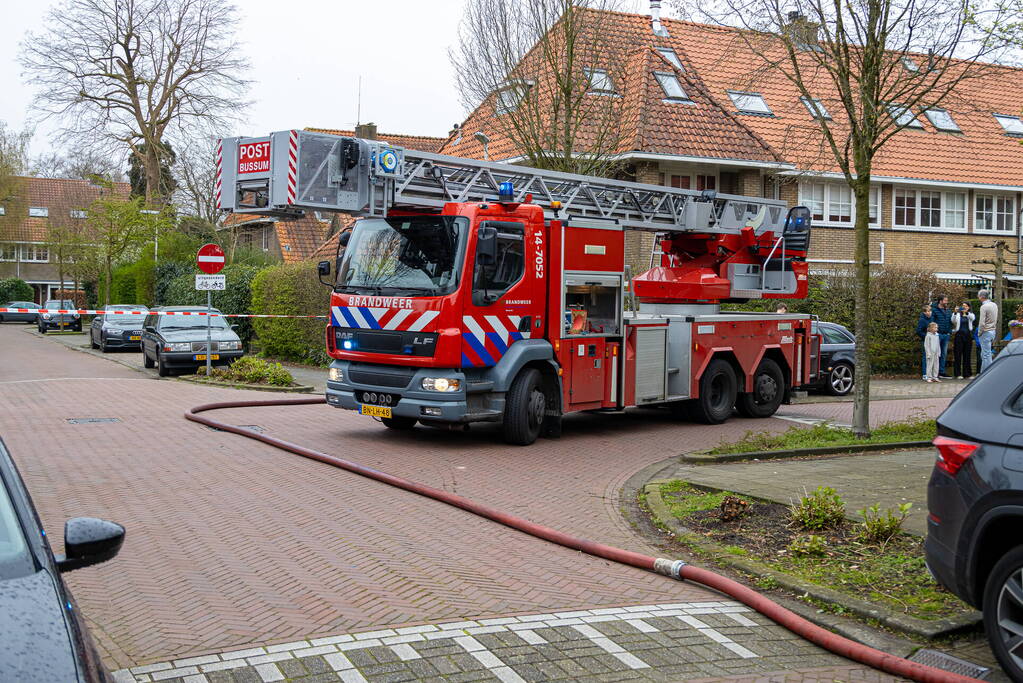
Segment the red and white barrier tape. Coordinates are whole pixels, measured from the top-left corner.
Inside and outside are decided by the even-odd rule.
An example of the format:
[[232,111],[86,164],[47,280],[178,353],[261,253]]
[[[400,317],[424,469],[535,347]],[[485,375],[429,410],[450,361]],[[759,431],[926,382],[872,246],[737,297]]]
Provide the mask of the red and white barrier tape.
[[166,315],[199,316],[245,318],[288,318],[327,319],[326,315],[249,314],[236,314],[208,313],[204,311],[164,311],[120,310],[64,309],[45,309],[11,308],[0,307],[0,313],[24,313],[55,314],[66,315],[70,314],[89,315],[136,315],[140,316],[151,315]]

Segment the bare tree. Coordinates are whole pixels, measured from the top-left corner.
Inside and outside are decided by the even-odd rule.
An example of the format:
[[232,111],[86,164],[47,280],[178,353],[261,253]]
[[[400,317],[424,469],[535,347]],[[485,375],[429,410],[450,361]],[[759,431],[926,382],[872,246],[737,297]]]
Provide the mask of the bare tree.
[[[951,102],[963,102],[962,92],[969,81],[986,77],[989,87],[999,87],[996,63],[1011,57],[1013,45],[1019,45],[1021,8],[1016,0],[796,0],[710,0],[696,11],[697,18],[737,29],[731,33],[738,49],[755,57],[749,66],[751,81],[775,79],[793,84],[808,105],[817,109],[813,131],[823,144],[808,146],[827,153],[822,159],[837,167],[851,189],[855,202],[856,360],[853,430],[860,437],[869,435],[870,332],[869,199],[873,162],[895,135],[908,126],[915,126],[917,112],[941,110]],[[692,15],[692,5],[676,1],[676,10]],[[796,159],[805,168],[812,164],[808,159]],[[793,139],[805,139],[805,131],[794,134]]]
[[529,166],[573,172],[605,175],[612,169],[624,138],[624,108],[621,93],[626,81],[626,54],[610,44],[611,32],[604,30],[615,17],[599,10],[616,9],[620,0],[468,0],[459,31],[459,45],[450,52],[463,104],[483,117],[490,130],[506,141],[507,156],[521,156]]
[[165,134],[172,125],[185,126],[196,121],[224,123],[245,106],[247,62],[234,36],[239,11],[232,3],[215,0],[65,0],[49,12],[45,31],[28,34],[21,46],[21,62],[29,82],[38,88],[32,107],[41,118],[56,118],[61,126],[60,138],[66,142],[87,140],[94,148],[112,152],[127,147],[146,171],[146,203],[165,203],[169,198],[160,193]]
[[199,218],[210,223],[216,223],[220,215],[215,199],[214,192],[216,177],[216,148],[219,135],[201,130],[197,127],[190,136],[180,135],[175,147],[178,151],[174,172],[177,179],[177,189],[174,199],[180,212]]
[[[22,220],[22,216],[27,212],[27,202],[24,191],[24,180],[20,176],[24,174],[27,161],[27,147],[31,137],[31,131],[15,131],[8,127],[4,122],[0,120],[0,206],[4,209],[0,214],[0,242],[17,242],[15,233]],[[20,249],[15,248],[16,259],[20,260]]]
[[53,152],[35,157],[30,161],[28,168],[29,175],[47,178],[60,178],[90,180],[97,177],[122,183],[125,179],[123,169],[124,161],[108,154],[102,154],[90,149],[76,148],[66,154]]

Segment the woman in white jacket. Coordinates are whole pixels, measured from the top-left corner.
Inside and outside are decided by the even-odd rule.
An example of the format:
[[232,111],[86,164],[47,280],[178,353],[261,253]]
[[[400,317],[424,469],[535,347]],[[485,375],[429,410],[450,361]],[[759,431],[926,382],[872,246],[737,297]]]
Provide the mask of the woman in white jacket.
[[975,314],[971,312],[969,304],[964,302],[953,313],[951,317],[953,340],[954,374],[958,380],[972,377],[971,359],[974,345],[973,331],[975,324]]

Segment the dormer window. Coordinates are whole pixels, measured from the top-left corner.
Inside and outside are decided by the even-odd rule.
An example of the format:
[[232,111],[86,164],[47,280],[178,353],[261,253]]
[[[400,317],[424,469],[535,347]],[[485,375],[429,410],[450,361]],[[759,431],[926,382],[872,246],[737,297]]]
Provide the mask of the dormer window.
[[809,99],[805,97],[801,97],[800,99],[814,118],[825,120],[831,120],[832,118],[819,98]]
[[953,132],[961,132],[960,128],[951,115],[947,110],[938,108],[928,108],[924,112],[928,119],[935,128],[939,130]]
[[654,75],[664,92],[667,99],[674,101],[691,101],[681,85],[675,74],[666,72],[654,72]]
[[1023,136],[1023,121],[1017,116],[994,114],[994,117],[999,123],[1008,135],[1017,136]]
[[748,114],[767,115],[773,115],[763,96],[759,93],[727,91],[729,96],[739,112]]
[[914,60],[911,57],[905,56],[901,58],[901,64],[908,72],[913,73],[919,73],[920,68]]
[[29,217],[48,217],[48,207],[29,207]]
[[606,70],[602,69],[585,69],[584,72],[586,74],[588,83],[588,92],[595,93],[614,93],[614,89],[612,79]]
[[915,114],[907,107],[891,103],[888,107],[889,112],[892,117],[899,126],[922,129],[923,125],[917,118]]
[[673,66],[681,71],[685,71],[685,70],[677,54],[670,48],[656,48],[658,53],[659,53]]

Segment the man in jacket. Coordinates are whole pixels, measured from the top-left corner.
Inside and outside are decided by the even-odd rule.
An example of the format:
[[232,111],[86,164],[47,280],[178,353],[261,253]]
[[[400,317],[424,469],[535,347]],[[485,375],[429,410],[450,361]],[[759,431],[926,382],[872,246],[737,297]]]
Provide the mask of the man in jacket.
[[941,352],[939,364],[940,376],[942,379],[948,377],[946,370],[947,352],[952,330],[952,322],[951,318],[952,312],[948,307],[948,297],[939,294],[932,309],[932,321],[938,325],[938,332]]
[[998,312],[997,305],[990,298],[990,290],[983,289],[978,292],[978,297],[981,302],[979,318],[977,324],[981,349],[981,372],[985,371],[990,365],[992,361],[992,346],[995,334]]
[[[933,322],[932,315],[932,309],[930,305],[924,305],[921,315],[919,316],[916,328],[916,333],[922,343],[925,339],[928,325]],[[922,354],[921,359],[922,375],[923,379],[927,380],[927,366],[926,349],[922,347]]]

